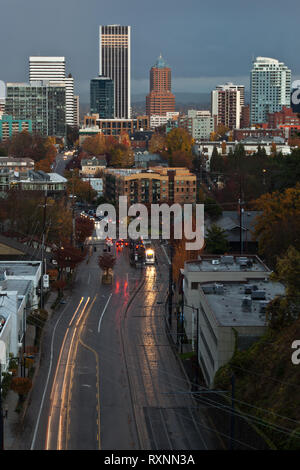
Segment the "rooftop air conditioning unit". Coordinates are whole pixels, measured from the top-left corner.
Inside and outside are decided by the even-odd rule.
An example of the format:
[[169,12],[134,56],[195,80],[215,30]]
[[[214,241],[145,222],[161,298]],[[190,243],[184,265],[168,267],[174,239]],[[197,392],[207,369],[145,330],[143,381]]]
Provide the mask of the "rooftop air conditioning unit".
[[222,284],[215,284],[214,286],[214,290],[216,294],[220,295],[224,293],[224,285]]
[[265,300],[266,296],[266,292],[261,290],[257,290],[252,292],[251,297],[254,300]]

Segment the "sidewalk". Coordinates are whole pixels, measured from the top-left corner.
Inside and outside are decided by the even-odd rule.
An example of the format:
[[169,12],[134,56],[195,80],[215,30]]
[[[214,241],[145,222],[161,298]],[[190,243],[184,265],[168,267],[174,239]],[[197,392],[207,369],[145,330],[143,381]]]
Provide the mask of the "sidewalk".
[[[22,421],[26,412],[26,409],[30,400],[30,391],[27,397],[21,414],[15,411],[18,403],[18,394],[10,390],[2,404],[3,408],[4,416],[3,422],[4,426],[4,450],[17,450],[21,448],[20,444],[21,435]],[[26,350],[30,350],[34,345],[35,333],[36,327],[32,325],[27,325],[26,336]],[[52,313],[51,307],[57,296],[56,292],[51,291],[45,306],[45,309],[48,311],[49,319]],[[35,355],[34,362],[34,366],[35,370],[33,380],[32,387],[34,387],[34,380],[39,368],[40,355],[40,351]],[[20,369],[20,365],[19,367],[18,376],[21,376]],[[7,411],[7,418],[6,415],[6,409]]]

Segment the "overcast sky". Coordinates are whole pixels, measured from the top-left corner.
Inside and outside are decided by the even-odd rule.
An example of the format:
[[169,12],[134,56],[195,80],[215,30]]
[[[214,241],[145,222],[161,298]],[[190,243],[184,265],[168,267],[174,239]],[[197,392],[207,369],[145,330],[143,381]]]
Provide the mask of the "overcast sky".
[[209,93],[216,85],[230,80],[244,85],[248,88],[252,57],[263,56],[277,58],[291,68],[293,78],[300,78],[299,29],[300,0],[252,0],[247,2],[240,0],[95,0],[0,0],[0,81],[28,81],[29,71],[28,59],[30,55],[61,55],[66,57],[67,73],[71,72],[75,80],[75,91],[80,94],[81,102],[89,102],[89,80],[98,74],[99,64],[98,37],[99,25],[112,24],[131,25],[131,46],[132,94],[147,93],[149,88],[149,70],[161,52],[172,71],[172,87],[174,92]]

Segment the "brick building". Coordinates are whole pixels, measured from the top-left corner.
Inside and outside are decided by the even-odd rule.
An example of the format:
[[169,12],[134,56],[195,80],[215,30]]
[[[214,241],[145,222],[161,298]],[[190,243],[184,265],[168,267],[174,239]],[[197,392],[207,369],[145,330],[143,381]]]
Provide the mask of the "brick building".
[[104,197],[111,201],[117,202],[119,196],[127,196],[128,204],[141,203],[159,203],[168,202],[184,204],[185,203],[196,203],[196,176],[190,172],[187,168],[171,168],[157,166],[159,167],[152,167],[151,170],[137,169],[115,169],[109,168],[102,171]]
[[166,64],[164,60],[161,55],[160,55],[157,61],[150,71],[150,92],[146,98],[146,114],[149,116],[154,115],[161,116],[165,116],[167,112],[175,112],[175,96],[171,92],[171,70]]

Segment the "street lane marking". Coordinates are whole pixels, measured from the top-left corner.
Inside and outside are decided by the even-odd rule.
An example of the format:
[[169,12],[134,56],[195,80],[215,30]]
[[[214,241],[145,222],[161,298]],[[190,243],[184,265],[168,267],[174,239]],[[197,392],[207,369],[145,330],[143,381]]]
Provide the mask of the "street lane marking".
[[69,305],[66,305],[58,319],[55,325],[53,330],[51,344],[51,348],[50,363],[46,382],[44,390],[40,407],[37,420],[32,442],[31,446],[31,450],[35,449],[34,448],[35,443],[41,415],[42,410],[44,403],[46,392],[46,391],[48,387],[49,380],[52,367],[53,360],[54,338],[57,326],[64,313],[68,306]]
[[98,333],[100,333],[100,329],[103,316],[105,312],[109,302],[112,296],[112,293],[111,293],[107,301],[103,311],[100,317],[98,327]]
[[162,250],[163,250],[165,255],[167,259],[169,264],[171,264],[171,262],[167,254],[164,246],[162,244],[161,246]]

